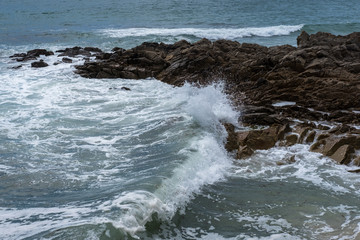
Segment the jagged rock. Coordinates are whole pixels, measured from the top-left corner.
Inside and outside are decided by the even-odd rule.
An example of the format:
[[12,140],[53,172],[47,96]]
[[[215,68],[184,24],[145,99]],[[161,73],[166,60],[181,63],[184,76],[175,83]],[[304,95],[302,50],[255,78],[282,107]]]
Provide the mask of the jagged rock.
[[350,163],[351,159],[351,154],[355,153],[354,152],[354,147],[346,144],[347,145],[343,145],[336,150],[330,157],[336,161],[340,164],[346,164]]
[[[77,73],[85,77],[94,78],[131,78],[135,79],[153,77],[170,84],[180,86],[186,81],[207,84],[219,78],[226,82],[226,91],[236,97],[236,101],[245,105],[260,106],[268,105],[277,101],[295,101],[298,105],[282,107],[271,111],[245,111],[242,117],[242,121],[247,124],[268,125],[275,123],[281,123],[284,118],[291,117],[301,119],[338,121],[344,123],[360,123],[359,119],[356,114],[340,112],[333,114],[335,110],[343,110],[360,108],[360,93],[358,89],[360,82],[358,75],[360,63],[359,33],[355,33],[345,36],[336,36],[326,33],[309,34],[302,32],[298,38],[298,48],[286,45],[267,48],[256,44],[241,43],[225,40],[211,41],[204,39],[192,44],[185,41],[181,41],[173,44],[145,43],[132,49],[127,50],[116,48],[110,53],[102,53],[98,55],[96,62],[77,66]],[[74,49],[69,52],[82,50]],[[129,71],[125,69],[138,69]]]
[[310,127],[304,127],[300,126],[296,128],[295,131],[295,132],[299,134],[298,141],[298,143],[303,143],[304,139],[305,139],[306,135],[311,129]]
[[312,130],[314,131],[311,131],[308,135],[305,140],[306,143],[310,143],[314,141],[316,135],[316,131]]
[[356,137],[354,136],[349,136],[342,138],[328,139],[325,144],[323,150],[322,148],[322,153],[327,156],[330,156],[336,152],[341,146],[350,144],[353,145],[356,140]]
[[239,148],[239,144],[237,140],[237,134],[235,132],[235,126],[229,123],[224,123],[226,124],[223,124],[228,134],[227,139],[225,145],[225,149],[230,152]]
[[284,138],[284,134],[290,131],[289,124],[281,125],[277,124],[273,124],[273,125],[266,129],[260,130],[253,130],[241,132],[236,133],[237,138],[235,143],[235,138],[232,138],[233,147],[231,149],[238,147],[237,157],[241,159],[241,156],[246,156],[256,150],[263,150],[271,148],[275,146],[276,142]]
[[319,141],[323,139],[325,139],[329,137],[330,137],[330,135],[326,133],[322,133],[317,137],[317,141]]
[[298,142],[299,136],[296,134],[292,134],[288,135],[285,137],[286,143],[287,146],[291,146],[296,144]]

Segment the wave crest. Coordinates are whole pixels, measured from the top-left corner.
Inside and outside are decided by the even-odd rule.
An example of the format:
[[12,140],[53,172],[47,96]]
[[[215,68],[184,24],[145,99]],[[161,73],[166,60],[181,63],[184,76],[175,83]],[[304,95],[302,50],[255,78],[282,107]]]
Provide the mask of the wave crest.
[[287,35],[300,30],[305,26],[302,24],[298,25],[283,25],[264,27],[233,28],[138,28],[116,29],[103,29],[98,32],[108,37],[118,38],[133,37],[142,37],[154,35],[157,36],[193,36],[201,38],[216,39],[235,39],[254,36],[265,37]]

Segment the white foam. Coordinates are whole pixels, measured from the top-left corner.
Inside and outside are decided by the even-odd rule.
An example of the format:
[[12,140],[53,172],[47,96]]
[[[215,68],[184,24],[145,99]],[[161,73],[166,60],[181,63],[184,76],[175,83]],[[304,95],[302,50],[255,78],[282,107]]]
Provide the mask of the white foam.
[[305,25],[302,24],[298,25],[284,25],[264,27],[236,28],[173,28],[139,28],[117,29],[104,29],[99,31],[100,33],[110,37],[116,38],[133,37],[137,37],[153,35],[166,36],[171,36],[192,35],[200,38],[217,39],[234,39],[255,36],[266,37],[275,36],[288,35],[293,32],[299,31]]
[[166,220],[171,219],[178,210],[183,211],[185,206],[195,195],[199,193],[204,185],[208,184],[212,184],[224,178],[228,169],[232,166],[232,162],[223,146],[222,142],[225,137],[226,133],[222,128],[220,121],[226,119],[230,121],[237,119],[237,113],[232,110],[230,106],[227,106],[228,100],[222,92],[222,88],[218,85],[209,86],[205,88],[198,88],[187,84],[177,91],[174,98],[183,101],[183,107],[203,129],[203,133],[192,138],[188,147],[180,151],[179,154],[187,156],[187,160],[174,169],[171,177],[163,180],[158,189],[153,193],[145,191],[135,191],[126,193],[113,200],[108,201],[100,206],[101,211],[109,211],[115,208],[120,209],[121,214],[118,219],[114,219],[107,217],[96,219],[100,222],[111,222],[114,226],[123,230],[135,237],[137,232],[145,230],[145,224],[152,219],[152,214],[157,213],[159,219]]
[[288,101],[280,101],[282,102],[273,103],[272,106],[277,107],[289,106],[296,105],[296,102]]
[[[245,178],[259,178],[270,181],[276,181],[295,178],[307,182],[338,194],[351,193],[358,195],[360,194],[354,191],[354,186],[360,186],[360,180],[355,177],[346,171],[348,167],[336,164],[334,161],[318,153],[310,152],[309,149],[309,145],[298,144],[290,147],[277,147],[267,150],[259,150],[247,160],[236,162],[237,166],[235,168],[235,175]],[[286,159],[294,155],[295,157],[295,163],[278,166],[278,162],[284,161],[286,164]]]

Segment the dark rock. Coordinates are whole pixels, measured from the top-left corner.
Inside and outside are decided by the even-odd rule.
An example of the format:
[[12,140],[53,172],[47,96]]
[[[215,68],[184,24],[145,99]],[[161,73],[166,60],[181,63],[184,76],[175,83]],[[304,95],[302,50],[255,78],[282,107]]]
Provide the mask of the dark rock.
[[64,57],[62,58],[62,62],[67,63],[72,63],[72,59]]
[[38,68],[46,67],[49,65],[47,63],[42,60],[39,61],[31,63],[31,67]]
[[121,87],[121,90],[130,91],[131,91],[131,89],[127,87]]
[[10,68],[14,69],[18,69],[22,67],[22,65],[18,65]]
[[45,49],[35,49],[31,50],[26,53],[15,54],[9,57],[15,59],[17,60],[15,61],[22,61],[35,60],[41,55],[47,56],[54,55],[54,53]]
[[86,47],[85,46],[84,51],[94,52],[98,52],[98,53],[102,52],[102,50],[98,48],[94,47]]
[[316,133],[317,132],[313,130],[313,131],[310,132],[306,138],[305,142],[308,143],[310,143],[314,141],[315,139]]
[[61,50],[55,51],[61,53],[58,56],[77,57],[79,55],[89,57],[91,56],[91,52],[80,47],[77,46],[72,48],[67,48],[63,50]]

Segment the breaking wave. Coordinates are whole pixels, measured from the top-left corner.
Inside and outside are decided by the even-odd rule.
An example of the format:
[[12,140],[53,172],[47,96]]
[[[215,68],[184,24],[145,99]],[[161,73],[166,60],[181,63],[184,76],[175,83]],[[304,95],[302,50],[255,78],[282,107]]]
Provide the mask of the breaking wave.
[[303,23],[299,25],[283,25],[264,27],[231,28],[138,28],[116,29],[103,29],[98,32],[108,37],[118,38],[133,37],[141,37],[153,35],[160,36],[192,36],[201,38],[216,39],[232,39],[230,40],[241,38],[255,36],[264,37],[279,36],[288,35],[294,32],[300,31],[304,27]]

